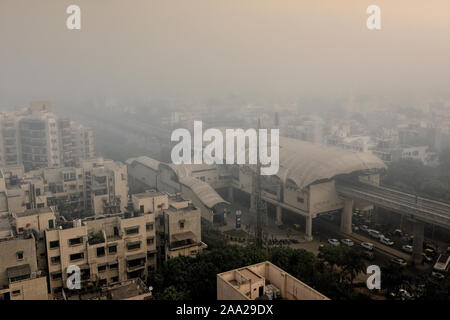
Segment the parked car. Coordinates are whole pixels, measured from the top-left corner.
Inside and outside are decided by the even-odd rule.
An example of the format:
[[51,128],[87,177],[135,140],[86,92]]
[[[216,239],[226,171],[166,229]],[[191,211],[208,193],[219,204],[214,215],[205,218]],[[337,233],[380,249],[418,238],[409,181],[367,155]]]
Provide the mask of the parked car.
[[404,259],[400,258],[393,258],[389,261],[391,261],[391,263],[398,265],[402,267],[406,267],[407,266],[407,262]]
[[390,239],[383,236],[379,236],[381,237],[379,238],[381,243],[382,243],[389,246],[393,246],[394,244],[394,242]]
[[301,225],[299,224],[293,224],[294,229],[298,231],[302,230]]
[[360,228],[361,231],[368,232],[369,228],[367,225],[361,225]]
[[362,242],[361,245],[364,249],[371,251],[374,249],[374,244],[373,244],[369,242]]
[[394,235],[397,236],[402,237],[403,235],[403,231],[401,229],[398,229],[394,230]]
[[368,251],[367,250],[363,251],[363,254],[362,254],[365,259],[366,257],[366,259],[371,261],[375,259],[375,256],[373,251]]
[[402,248],[402,250],[408,253],[412,254],[413,252],[413,246],[409,245],[403,245]]
[[370,230],[372,229],[368,230],[369,236],[376,239],[380,239],[381,234],[380,232],[376,230]]
[[434,270],[431,274],[432,276],[440,280],[444,279],[445,277],[443,274],[435,271]]
[[354,246],[354,242],[350,239],[342,239],[341,242],[343,244],[349,247],[350,247]]
[[404,289],[399,289],[399,295],[401,298],[401,300],[409,300],[413,299],[413,297],[409,292]]
[[437,256],[436,255],[436,251],[432,250],[434,249],[427,248],[424,250],[424,254],[425,252],[428,256],[433,257]]
[[340,244],[338,240],[336,239],[328,239],[328,243],[333,246],[339,246]]
[[357,225],[353,224],[352,225],[352,230],[355,232],[359,231],[359,227]]
[[435,245],[431,243],[424,243],[423,246],[424,249],[430,249],[434,251],[435,253],[437,250],[437,249],[436,245]]
[[422,253],[423,261],[427,263],[431,263],[433,262],[433,258],[429,256],[425,253]]

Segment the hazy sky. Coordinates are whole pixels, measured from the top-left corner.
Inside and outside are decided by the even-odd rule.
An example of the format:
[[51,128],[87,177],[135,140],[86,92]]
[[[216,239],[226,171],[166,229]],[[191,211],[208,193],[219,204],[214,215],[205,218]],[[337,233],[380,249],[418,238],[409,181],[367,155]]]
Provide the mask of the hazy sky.
[[[173,0],[0,0],[0,105],[26,104],[31,100],[49,100],[87,98],[94,96],[141,97],[190,96],[204,98],[227,95],[231,93],[254,97],[295,97],[305,95],[331,97],[336,95],[361,94],[433,97],[450,93],[450,0]],[[66,29],[66,7],[71,4],[78,4],[82,10],[82,31],[70,31]],[[382,31],[369,31],[366,27],[366,8],[372,4],[380,5],[382,12]]]

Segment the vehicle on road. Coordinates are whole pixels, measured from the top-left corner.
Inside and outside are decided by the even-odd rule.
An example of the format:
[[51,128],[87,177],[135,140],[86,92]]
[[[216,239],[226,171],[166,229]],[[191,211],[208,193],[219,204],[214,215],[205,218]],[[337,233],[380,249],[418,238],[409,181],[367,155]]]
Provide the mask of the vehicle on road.
[[424,249],[430,249],[436,252],[437,250],[437,246],[432,243],[424,243],[423,246]]
[[390,239],[386,237],[382,236],[380,236],[380,238],[379,238],[381,243],[382,243],[389,246],[393,246],[394,244],[394,242]]
[[394,235],[397,236],[402,237],[403,235],[403,231],[401,229],[398,229],[394,230]]
[[354,242],[350,239],[342,239],[341,242],[342,244],[347,246],[350,247],[354,246]]
[[369,228],[367,225],[361,225],[360,228],[361,231],[368,232]]
[[432,250],[434,249],[426,248],[424,251],[428,256],[435,257],[436,255],[436,251]]
[[381,235],[381,233],[379,231],[370,229],[368,231],[370,237],[374,238],[375,239],[380,239]]
[[402,248],[403,251],[411,254],[413,253],[413,246],[409,245],[403,245]]
[[444,272],[448,269],[450,262],[450,255],[448,254],[441,254],[438,258],[434,266],[433,265],[433,270],[437,271],[438,272]]
[[413,299],[413,297],[409,292],[404,289],[399,289],[398,292],[392,292],[388,295],[394,299],[399,300],[409,300]]
[[422,253],[423,261],[427,263],[431,263],[433,262],[433,258],[429,256],[425,253]]
[[440,280],[444,279],[445,277],[442,273],[434,271],[430,274],[434,277]]
[[369,251],[365,250],[362,254],[363,258],[367,259],[368,260],[373,261],[375,259],[375,255],[373,251]]
[[374,249],[374,244],[373,244],[369,242],[362,242],[361,245],[364,249],[371,251]]
[[333,246],[339,246],[340,244],[338,240],[336,239],[328,239],[328,243]]
[[406,267],[407,266],[407,262],[404,259],[400,258],[393,258],[389,261],[392,263],[398,265],[402,267]]

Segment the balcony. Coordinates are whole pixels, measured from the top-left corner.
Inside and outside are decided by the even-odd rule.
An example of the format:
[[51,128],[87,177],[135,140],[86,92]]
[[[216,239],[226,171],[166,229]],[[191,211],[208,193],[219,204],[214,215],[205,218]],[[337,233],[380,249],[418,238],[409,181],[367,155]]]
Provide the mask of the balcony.
[[29,264],[25,264],[19,266],[11,267],[6,269],[8,278],[10,283],[21,281],[26,279],[30,279],[31,275],[31,269]]
[[146,253],[141,253],[133,255],[127,257],[126,259],[127,265],[127,272],[132,272],[145,268],[146,260]]
[[196,245],[199,243],[195,240],[196,236],[195,235],[191,230],[187,232],[176,234],[171,236],[171,241],[169,247],[170,250],[176,250]]

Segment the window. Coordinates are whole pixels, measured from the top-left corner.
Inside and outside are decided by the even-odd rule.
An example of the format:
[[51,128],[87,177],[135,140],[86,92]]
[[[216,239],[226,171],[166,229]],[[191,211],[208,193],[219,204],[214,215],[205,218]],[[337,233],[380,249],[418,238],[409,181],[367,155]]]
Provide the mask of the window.
[[59,246],[59,241],[57,240],[53,241],[50,241],[49,244],[51,249],[56,248],[60,247]]
[[180,220],[179,222],[179,226],[182,230],[184,228],[185,224],[185,220]]
[[140,213],[144,213],[145,212],[144,209],[144,205],[140,205]]
[[62,279],[62,273],[60,272],[55,272],[57,273],[53,273],[51,274],[52,280],[57,280]]
[[76,179],[76,176],[74,172],[65,172],[64,171],[63,176],[64,181],[71,181]]
[[117,276],[110,278],[110,281],[113,282],[118,282],[119,281],[119,277]]
[[14,290],[13,292],[12,290],[12,295],[15,296],[22,294],[21,293],[21,291],[19,290]]
[[79,245],[83,243],[83,238],[81,237],[76,237],[78,238],[69,239],[69,244],[70,246],[74,246]]
[[304,203],[304,198],[300,197],[297,197],[297,202],[302,203]]
[[48,223],[49,229],[53,229],[54,227],[54,223],[53,219],[48,220]]
[[100,287],[101,286],[105,286],[107,283],[107,279],[100,279],[99,282]]
[[51,257],[51,262],[52,264],[56,264],[60,263],[60,260],[61,262],[60,256],[54,256],[56,257]]
[[129,243],[127,245],[127,249],[131,251],[131,250],[135,250],[140,248],[141,246],[140,240],[139,242],[135,242]]
[[113,263],[109,265],[110,270],[113,270],[118,269],[118,263]]
[[107,271],[106,270],[106,264],[102,265],[98,265],[98,271],[99,273]]
[[139,232],[139,226],[134,227],[128,228],[125,231],[127,235],[134,234],[140,233]]
[[108,247],[108,252],[111,254],[117,253],[117,245],[112,245]]
[[54,287],[53,293],[56,294],[61,293],[63,288],[61,287],[56,287],[55,289]]
[[146,230],[148,231],[152,231],[154,228],[154,223],[147,223],[146,226]]
[[152,245],[154,242],[154,237],[151,237],[147,238],[147,245]]
[[23,251],[18,251],[17,253],[16,251],[17,260],[23,260],[24,255],[23,257]]
[[98,247],[97,250],[97,257],[101,257],[105,256],[105,247]]
[[36,191],[36,196],[40,196],[41,195],[41,191],[40,188],[37,188]]
[[70,261],[74,261],[83,259],[84,257],[84,253],[75,253],[77,254],[72,254],[69,256],[70,260]]

